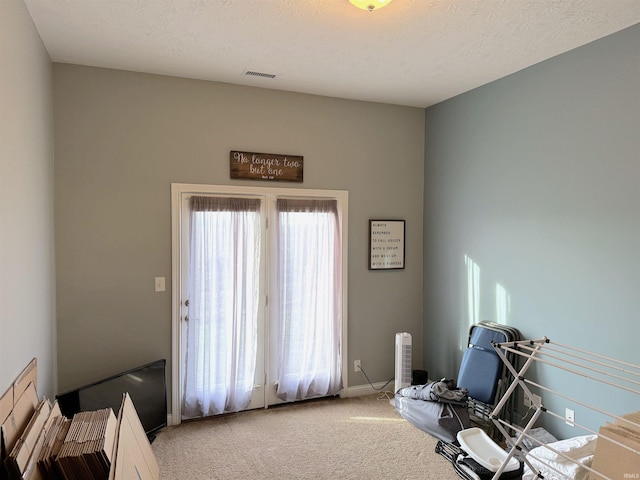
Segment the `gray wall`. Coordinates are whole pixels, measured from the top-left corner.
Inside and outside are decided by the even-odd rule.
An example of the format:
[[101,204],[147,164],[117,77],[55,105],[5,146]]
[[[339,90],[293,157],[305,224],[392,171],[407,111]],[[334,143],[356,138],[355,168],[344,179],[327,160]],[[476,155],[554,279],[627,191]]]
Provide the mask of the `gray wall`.
[[34,356],[38,361],[38,394],[52,398],[55,385],[54,267],[53,240],[53,121],[51,85],[52,81],[51,63],[22,0],[0,0],[0,262],[0,395]]
[[[57,301],[59,384],[61,390],[158,358],[171,358],[171,248],[170,183],[223,184],[349,190],[349,319],[348,338],[349,366],[358,358],[374,383],[393,378],[395,332],[408,331],[414,334],[416,365],[420,367],[422,347],[422,272],[424,113],[421,109],[336,99],[104,69],[54,64]],[[304,155],[305,168],[303,185],[229,180],[229,150],[236,150]],[[393,272],[367,271],[369,218],[405,218],[407,233],[407,269]],[[167,292],[154,294],[154,276],[167,276]],[[366,384],[361,374],[350,374],[349,385]]]
[[[638,364],[640,294],[640,207],[640,25],[617,33],[427,109],[425,151],[424,364],[436,376],[455,376],[468,331],[468,290],[465,256],[473,260],[480,270],[480,320],[497,320],[496,284],[508,292],[509,308],[505,322],[520,329],[525,338],[547,338]],[[595,387],[582,380],[562,378],[544,369],[533,373],[556,388],[592,400]],[[605,406],[621,413],[638,410],[637,399],[609,390],[603,394]],[[576,421],[599,423],[588,413],[576,412]],[[559,428],[559,435],[576,435],[575,431]]]

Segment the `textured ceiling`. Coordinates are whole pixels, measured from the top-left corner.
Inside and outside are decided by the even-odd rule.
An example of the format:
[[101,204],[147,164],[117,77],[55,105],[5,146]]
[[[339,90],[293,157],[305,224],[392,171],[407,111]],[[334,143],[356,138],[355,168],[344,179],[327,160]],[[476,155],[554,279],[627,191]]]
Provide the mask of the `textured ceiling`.
[[[372,12],[357,9],[346,0],[24,0],[52,60],[58,62],[137,71],[353,99],[421,107],[429,106],[640,22],[640,0],[395,0],[385,8]],[[275,74],[275,78],[247,76],[246,71]]]

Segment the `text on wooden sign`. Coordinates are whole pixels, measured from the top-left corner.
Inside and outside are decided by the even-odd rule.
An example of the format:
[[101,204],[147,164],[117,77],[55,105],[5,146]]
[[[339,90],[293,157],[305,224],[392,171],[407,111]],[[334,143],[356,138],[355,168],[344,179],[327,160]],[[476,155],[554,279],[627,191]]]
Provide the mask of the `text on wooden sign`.
[[299,182],[303,182],[303,157],[289,155],[260,153],[236,151],[230,151],[230,174],[232,179],[266,180]]

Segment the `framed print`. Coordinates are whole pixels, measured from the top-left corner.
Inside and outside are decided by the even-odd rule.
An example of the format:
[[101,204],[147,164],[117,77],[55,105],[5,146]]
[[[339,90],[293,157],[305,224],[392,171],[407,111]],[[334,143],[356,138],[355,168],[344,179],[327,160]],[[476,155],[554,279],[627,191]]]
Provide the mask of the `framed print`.
[[405,269],[405,220],[369,220],[369,270],[380,270]]

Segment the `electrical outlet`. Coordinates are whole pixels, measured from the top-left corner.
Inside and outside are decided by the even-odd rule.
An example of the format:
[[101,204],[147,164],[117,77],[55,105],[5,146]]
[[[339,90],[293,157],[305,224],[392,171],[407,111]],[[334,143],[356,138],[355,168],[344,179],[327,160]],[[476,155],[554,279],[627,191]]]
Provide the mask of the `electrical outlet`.
[[541,396],[534,394],[532,394],[533,403],[532,406],[534,407],[537,405],[541,405],[542,403],[542,401]]
[[566,419],[565,423],[570,426],[574,427],[575,425],[575,414],[574,410],[567,408],[565,410],[565,419]]
[[359,360],[355,360],[354,363],[354,371],[357,372],[361,371],[361,361]]
[[524,396],[524,406],[528,408],[535,408],[537,404],[538,405],[541,405],[541,397],[538,395],[532,393],[532,398],[529,398],[529,397],[525,391]]

